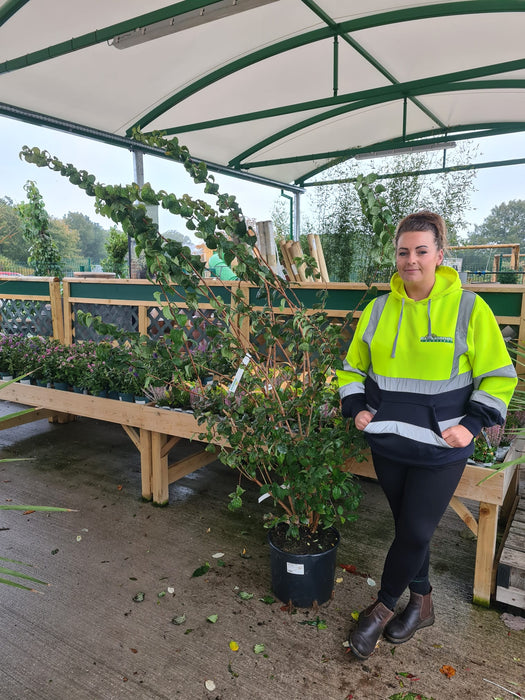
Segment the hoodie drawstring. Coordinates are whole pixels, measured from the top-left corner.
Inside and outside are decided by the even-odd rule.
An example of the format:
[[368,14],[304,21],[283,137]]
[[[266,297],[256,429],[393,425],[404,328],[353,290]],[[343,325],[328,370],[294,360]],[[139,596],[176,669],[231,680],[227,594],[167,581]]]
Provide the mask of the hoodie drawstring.
[[428,326],[428,338],[432,338],[431,326],[430,307],[431,303],[431,299],[429,297],[427,306]]
[[402,303],[400,315],[399,317],[398,324],[394,341],[391,354],[391,358],[395,358],[396,348],[400,329],[403,315],[405,300],[406,299],[402,298]]

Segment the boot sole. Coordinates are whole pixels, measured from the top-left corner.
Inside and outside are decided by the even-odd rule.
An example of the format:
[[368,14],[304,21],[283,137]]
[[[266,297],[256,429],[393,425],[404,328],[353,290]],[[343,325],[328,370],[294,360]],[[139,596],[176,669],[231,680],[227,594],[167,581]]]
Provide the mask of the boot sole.
[[370,654],[366,655],[364,655],[360,652],[350,643],[349,642],[349,646],[353,654],[360,660],[367,660],[374,652],[376,648],[375,646],[374,649]]
[[406,642],[413,638],[413,637],[417,631],[433,625],[435,621],[434,617],[422,622],[419,626],[417,626],[411,634],[405,637],[401,638],[395,638],[388,635],[384,633],[384,638],[389,642],[393,644],[401,644]]

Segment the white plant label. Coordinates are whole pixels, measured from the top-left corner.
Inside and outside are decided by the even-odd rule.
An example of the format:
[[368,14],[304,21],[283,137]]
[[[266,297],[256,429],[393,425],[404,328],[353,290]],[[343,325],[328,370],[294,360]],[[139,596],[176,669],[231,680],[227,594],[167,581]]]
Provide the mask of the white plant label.
[[304,575],[304,565],[302,564],[298,564],[290,562],[287,562],[287,573],[297,575]]
[[242,377],[247,366],[251,359],[251,356],[248,352],[243,359],[240,366],[237,371],[232,381],[228,390],[228,394],[234,394]]

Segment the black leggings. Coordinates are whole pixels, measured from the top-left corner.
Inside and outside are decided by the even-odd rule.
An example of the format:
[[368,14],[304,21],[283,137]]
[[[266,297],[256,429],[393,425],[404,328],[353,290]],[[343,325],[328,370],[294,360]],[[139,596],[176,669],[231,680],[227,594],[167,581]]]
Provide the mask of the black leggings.
[[394,518],[395,528],[395,536],[386,558],[378,597],[384,604],[393,609],[398,599],[407,587],[416,593],[425,594],[431,590],[428,578],[429,568],[429,548],[432,537],[451,499],[464,471],[465,461],[434,468],[412,466],[373,454],[373,461],[378,480],[387,498]]

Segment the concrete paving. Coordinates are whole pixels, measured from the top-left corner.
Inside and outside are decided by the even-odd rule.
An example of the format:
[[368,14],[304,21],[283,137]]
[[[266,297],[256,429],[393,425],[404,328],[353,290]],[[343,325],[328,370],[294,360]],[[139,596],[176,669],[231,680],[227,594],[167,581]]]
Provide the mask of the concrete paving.
[[[377,589],[364,578],[338,569],[334,600],[317,610],[281,611],[281,603],[266,604],[260,600],[271,592],[268,550],[255,492],[248,487],[245,509],[235,514],[227,511],[227,496],[235,487],[238,475],[216,462],[170,486],[170,506],[161,509],[141,501],[139,455],[120,427],[81,418],[72,424],[54,425],[44,421],[0,432],[0,458],[31,457],[33,461],[0,463],[0,503],[67,506],[77,512],[44,514],[0,511],[0,555],[25,564],[3,564],[27,572],[50,585],[35,584],[36,594],[0,584],[0,700],[218,699],[223,700],[383,700],[406,697],[408,692],[439,700],[525,697],[525,631],[511,630],[501,616],[506,612],[519,622],[519,611],[501,606],[485,609],[471,605],[475,544],[468,530],[450,508],[435,536],[431,567],[437,618],[434,626],[420,632],[408,643],[395,647],[383,640],[370,660],[359,663],[342,645],[352,624],[351,614],[373,601]],[[344,525],[337,563],[352,565],[377,581],[393,529],[385,500],[376,482],[362,481],[364,495],[357,522]],[[192,573],[207,561],[211,567],[204,576],[192,577]],[[0,412],[8,413],[16,407],[2,402]],[[452,677],[445,676],[446,666],[454,670]],[[254,595],[243,601],[240,591]],[[262,653],[255,653],[256,645],[265,645]],[[142,603],[133,599],[144,593]]]

